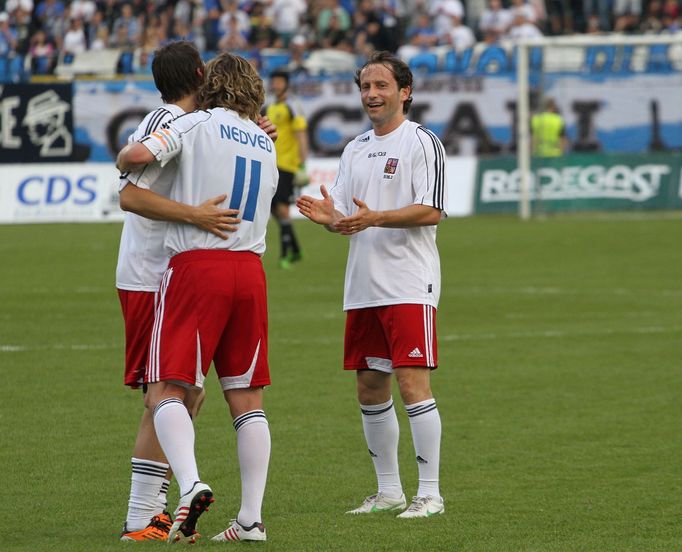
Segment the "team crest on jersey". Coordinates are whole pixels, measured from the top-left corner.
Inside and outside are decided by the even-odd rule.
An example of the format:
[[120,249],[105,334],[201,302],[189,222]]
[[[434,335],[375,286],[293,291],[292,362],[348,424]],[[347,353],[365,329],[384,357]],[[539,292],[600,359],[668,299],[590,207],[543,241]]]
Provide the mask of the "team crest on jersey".
[[384,170],[384,174],[391,174],[391,175],[395,174],[398,164],[398,158],[389,158],[386,163]]

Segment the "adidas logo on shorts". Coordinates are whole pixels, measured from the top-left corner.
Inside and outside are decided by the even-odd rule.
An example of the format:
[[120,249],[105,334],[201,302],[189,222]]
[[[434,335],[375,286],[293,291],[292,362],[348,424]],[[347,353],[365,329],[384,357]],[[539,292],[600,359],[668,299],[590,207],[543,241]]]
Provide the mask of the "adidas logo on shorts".
[[418,347],[417,347],[413,349],[408,355],[409,358],[423,358],[423,354],[421,352]]

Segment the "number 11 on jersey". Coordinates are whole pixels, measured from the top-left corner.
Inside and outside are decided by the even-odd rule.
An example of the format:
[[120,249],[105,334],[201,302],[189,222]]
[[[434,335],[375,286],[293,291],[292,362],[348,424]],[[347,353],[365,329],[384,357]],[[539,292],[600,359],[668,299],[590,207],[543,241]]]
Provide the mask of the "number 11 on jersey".
[[[241,219],[253,222],[255,214],[261,177],[261,162],[256,160],[250,160],[250,177],[246,201],[243,213]],[[237,155],[236,161],[233,185],[233,189],[229,205],[229,209],[239,209],[242,200],[246,178],[246,167],[247,159]]]

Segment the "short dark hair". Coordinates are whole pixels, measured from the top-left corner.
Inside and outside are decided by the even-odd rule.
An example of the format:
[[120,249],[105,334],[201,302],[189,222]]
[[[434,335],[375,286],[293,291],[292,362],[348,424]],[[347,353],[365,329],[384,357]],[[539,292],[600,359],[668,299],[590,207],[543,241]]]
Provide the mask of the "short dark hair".
[[290,79],[290,75],[288,71],[284,69],[279,68],[274,70],[270,73],[269,78],[279,77],[284,79],[287,84],[288,84]]
[[393,54],[387,51],[376,51],[371,54],[363,66],[356,71],[354,80],[359,89],[361,84],[360,77],[362,72],[367,66],[378,64],[383,65],[391,71],[397,83],[399,89],[405,88],[409,88],[410,92],[408,98],[403,104],[403,114],[407,113],[413,100],[412,96],[413,80],[413,75],[408,65]]
[[155,84],[161,95],[163,102],[168,103],[177,101],[188,95],[197,91],[203,82],[203,61],[195,44],[189,41],[184,40],[169,43],[155,51],[152,63],[152,72]]

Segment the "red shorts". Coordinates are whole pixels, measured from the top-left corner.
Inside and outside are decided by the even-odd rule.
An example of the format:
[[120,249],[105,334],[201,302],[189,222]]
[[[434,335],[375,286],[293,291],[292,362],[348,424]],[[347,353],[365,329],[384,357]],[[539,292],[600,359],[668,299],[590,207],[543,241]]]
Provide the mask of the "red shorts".
[[149,348],[154,317],[155,299],[155,293],[144,291],[132,291],[117,289],[123,314],[125,329],[125,363],[124,384],[136,388],[140,387],[144,380],[145,369]]
[[430,305],[412,304],[401,304],[350,310],[347,312],[344,349],[344,370],[372,369],[391,373],[393,368],[402,367],[427,367],[433,369],[437,368],[436,309]]
[[224,390],[268,385],[270,381],[267,357],[267,301],[265,276],[260,257],[253,253],[218,250],[195,250],[178,254],[172,257],[161,283],[152,336],[145,382],[175,381],[201,387],[212,360]]

